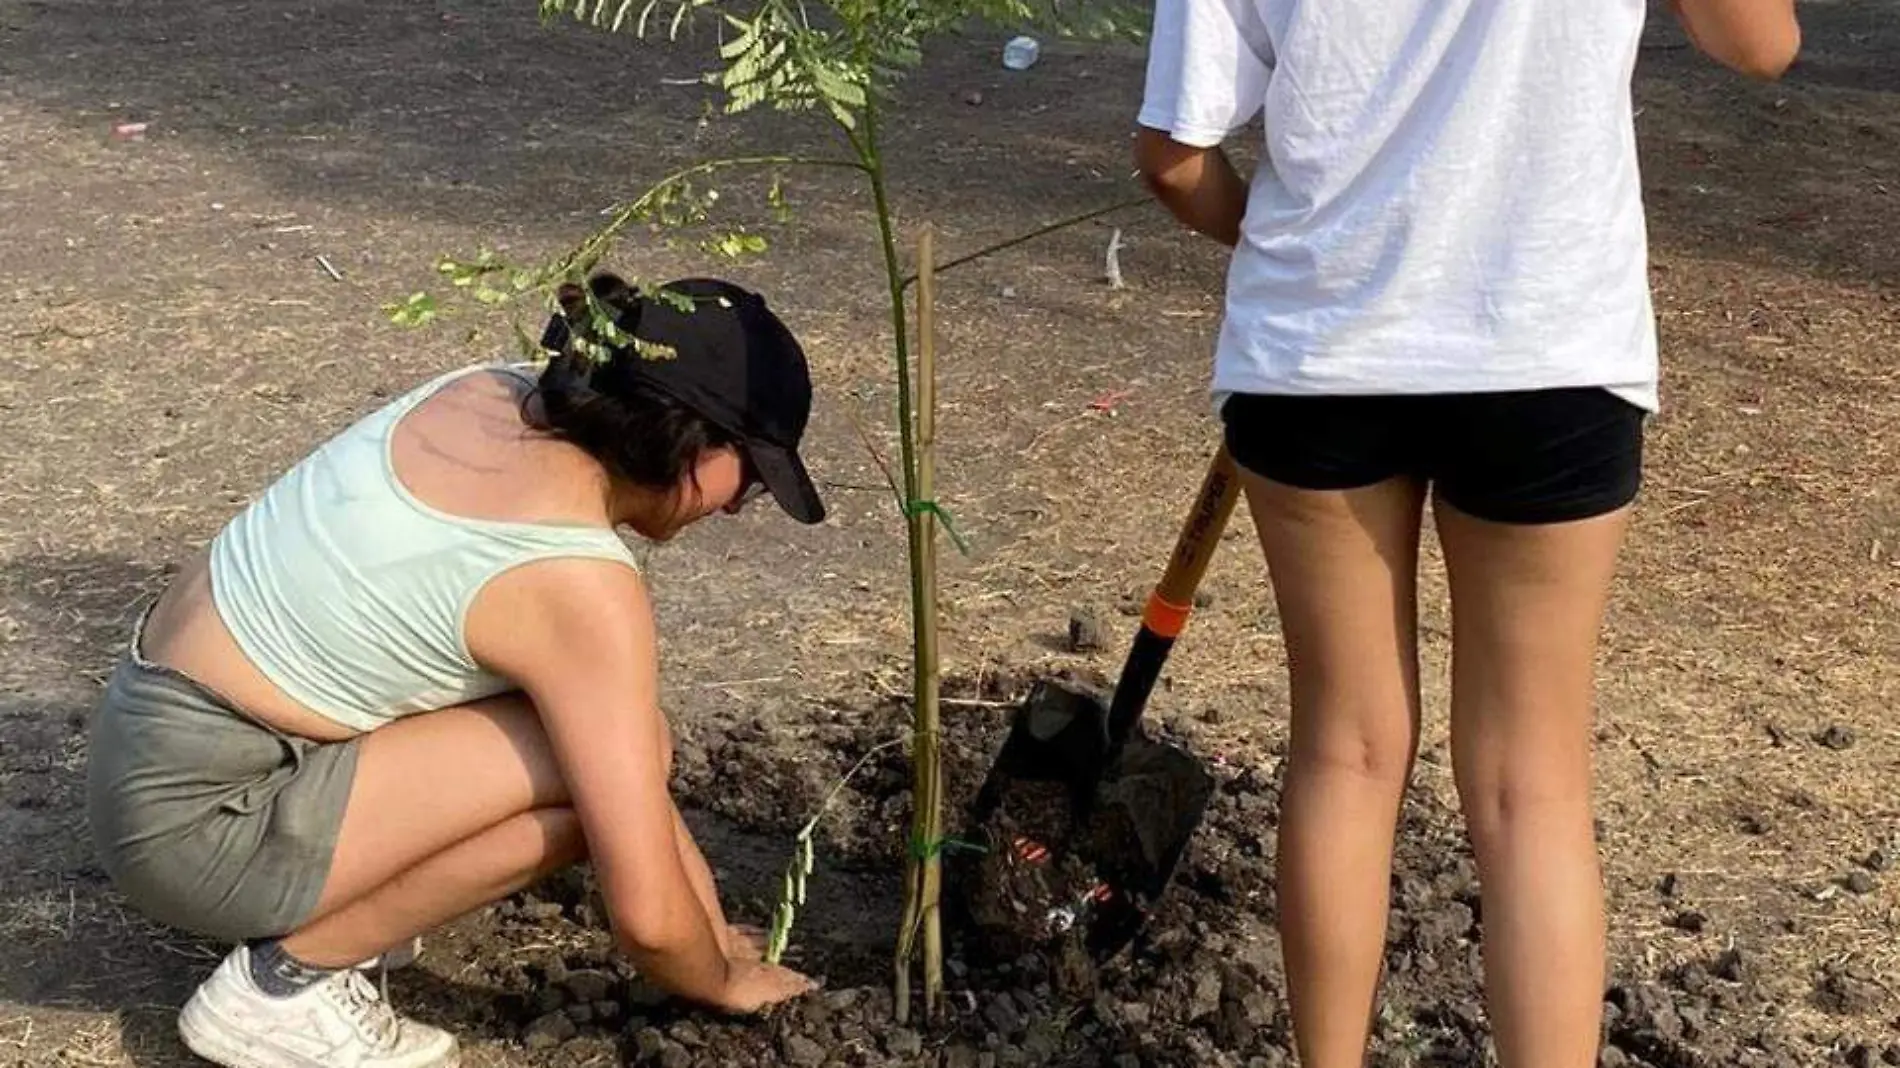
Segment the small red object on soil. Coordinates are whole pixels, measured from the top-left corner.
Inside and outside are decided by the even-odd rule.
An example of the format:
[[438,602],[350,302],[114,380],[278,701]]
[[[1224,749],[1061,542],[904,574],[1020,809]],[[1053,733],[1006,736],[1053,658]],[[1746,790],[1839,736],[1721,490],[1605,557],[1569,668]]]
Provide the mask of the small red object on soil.
[[1049,849],[1045,845],[1025,837],[1017,837],[1012,844],[1018,858],[1031,863],[1040,863],[1047,860],[1049,856]]

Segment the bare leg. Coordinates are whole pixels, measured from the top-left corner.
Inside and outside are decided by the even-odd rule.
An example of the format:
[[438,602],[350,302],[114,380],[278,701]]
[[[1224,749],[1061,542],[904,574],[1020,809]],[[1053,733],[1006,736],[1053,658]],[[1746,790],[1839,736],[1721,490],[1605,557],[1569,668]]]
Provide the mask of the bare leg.
[[1363,1064],[1383,950],[1393,843],[1400,802],[1416,749],[1419,709],[1416,643],[1416,569],[1424,490],[1415,481],[1397,480],[1349,491],[1302,491],[1247,476],[1248,497],[1268,562],[1287,648],[1292,706],[1291,742],[1278,847],[1279,920],[1300,1062],[1307,1068],[1356,1068]]
[[527,886],[585,856],[585,839],[572,808],[537,809],[503,821],[409,868],[368,893],[304,926],[285,941],[285,949],[300,960],[322,967],[342,967],[381,951]]
[[1480,871],[1483,895],[1487,999],[1501,1062],[1507,1068],[1588,1068],[1596,1064],[1605,966],[1603,900],[1591,805],[1594,657],[1616,556],[1626,527],[1627,510],[1596,519],[1538,527],[1485,523],[1440,502],[1434,509],[1449,571],[1454,620],[1452,739],[1455,775]]
[[[337,1061],[377,1068],[441,1068],[459,1057],[451,1034],[397,1015],[350,966],[520,886],[585,854],[585,838],[537,715],[526,700],[516,695],[433,712],[387,726],[363,739],[332,863],[313,918],[273,947],[238,947],[198,989],[179,1015],[179,1033],[189,1048],[214,1063],[252,1068]],[[287,967],[278,950],[296,962],[331,971],[315,974]]]
[[585,844],[554,758],[533,707],[521,696],[512,695],[414,717],[383,728],[365,738],[330,873],[312,920],[283,940],[285,949],[299,959],[318,966],[341,966],[370,956],[507,893],[585,855]]

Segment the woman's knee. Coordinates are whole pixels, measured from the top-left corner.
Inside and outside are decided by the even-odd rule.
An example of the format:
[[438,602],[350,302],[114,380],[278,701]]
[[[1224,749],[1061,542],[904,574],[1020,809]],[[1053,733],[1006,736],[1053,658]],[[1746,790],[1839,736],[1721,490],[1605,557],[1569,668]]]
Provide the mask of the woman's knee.
[[1450,731],[1454,778],[1474,844],[1509,841],[1515,835],[1540,835],[1565,826],[1590,823],[1594,769],[1588,695],[1538,691],[1536,687],[1498,688],[1481,695],[1455,689]]
[[1417,743],[1416,722],[1411,710],[1402,702],[1383,709],[1350,716],[1342,710],[1313,710],[1310,718],[1322,720],[1310,727],[1296,721],[1288,754],[1294,773],[1348,778],[1395,790],[1402,789],[1411,774]]
[[1566,828],[1588,827],[1592,821],[1591,760],[1586,746],[1578,751],[1554,754],[1514,753],[1507,747],[1486,748],[1454,745],[1454,775],[1462,808],[1474,844],[1481,853],[1525,841],[1544,840]]

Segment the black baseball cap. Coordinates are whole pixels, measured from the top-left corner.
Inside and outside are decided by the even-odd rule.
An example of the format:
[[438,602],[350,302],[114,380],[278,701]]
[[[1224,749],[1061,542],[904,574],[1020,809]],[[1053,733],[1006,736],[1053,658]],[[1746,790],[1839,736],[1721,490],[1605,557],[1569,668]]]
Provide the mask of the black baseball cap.
[[[718,279],[696,278],[665,283],[658,292],[642,293],[632,307],[616,315],[615,325],[637,341],[614,350],[615,363],[676,399],[738,439],[759,479],[785,512],[802,523],[815,524],[825,517],[825,508],[797,450],[810,416],[812,389],[806,356],[793,334],[757,293]],[[541,341],[544,348],[563,352],[568,340],[568,322],[556,314]]]

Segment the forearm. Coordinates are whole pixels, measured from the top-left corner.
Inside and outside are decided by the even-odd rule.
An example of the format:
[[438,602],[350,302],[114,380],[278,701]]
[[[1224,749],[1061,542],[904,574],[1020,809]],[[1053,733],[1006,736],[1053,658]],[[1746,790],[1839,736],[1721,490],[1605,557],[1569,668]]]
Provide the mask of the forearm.
[[1157,131],[1143,129],[1138,137],[1137,162],[1147,188],[1182,224],[1229,247],[1237,245],[1248,196],[1247,184],[1224,152],[1218,147],[1200,149],[1174,143]]
[[673,813],[675,846],[692,888],[711,925],[722,952],[731,957],[733,950],[730,940],[730,929],[719,900],[715,879],[707,862],[676,808]]
[[644,916],[619,926],[618,941],[640,975],[656,987],[687,1000],[721,1008],[729,997],[733,977],[731,961],[723,946],[723,929],[712,924],[694,894],[684,893],[675,898],[675,908],[657,916],[650,907]]

